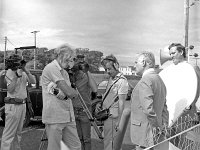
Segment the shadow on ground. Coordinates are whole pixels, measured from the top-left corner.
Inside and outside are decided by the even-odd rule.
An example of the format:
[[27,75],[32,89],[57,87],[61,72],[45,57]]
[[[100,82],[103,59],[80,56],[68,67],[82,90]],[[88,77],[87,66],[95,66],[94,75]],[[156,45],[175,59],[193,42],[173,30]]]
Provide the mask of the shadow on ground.
[[[41,138],[44,130],[45,129],[37,126],[30,127],[26,128],[25,128],[22,135],[22,143],[21,141],[22,150],[39,150],[40,145],[41,143]],[[96,139],[92,139],[92,150],[103,150],[103,141],[101,141]],[[122,146],[122,150],[130,150],[134,149],[134,145],[124,144]],[[47,141],[43,141],[44,146],[41,150],[46,150]],[[1,137],[3,129],[2,125],[0,128],[0,137]]]

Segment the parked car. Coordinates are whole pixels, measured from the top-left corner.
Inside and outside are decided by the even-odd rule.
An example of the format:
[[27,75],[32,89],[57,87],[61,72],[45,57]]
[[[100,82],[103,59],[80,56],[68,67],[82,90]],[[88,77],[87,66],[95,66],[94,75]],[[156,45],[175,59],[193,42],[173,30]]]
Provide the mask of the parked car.
[[[30,70],[31,73],[35,76],[36,80],[36,84],[28,85],[27,86],[28,95],[27,108],[26,117],[24,122],[24,126],[27,126],[30,122],[31,121],[41,121],[42,111],[43,106],[42,97],[42,89],[40,83],[40,77],[42,73],[42,70]],[[108,81],[108,80],[105,74],[99,75],[99,74],[95,76],[96,80],[103,79],[98,85],[97,98],[92,101],[92,113],[93,113],[97,103],[101,102],[102,100],[102,96],[105,92]],[[125,100],[130,100],[132,90],[135,86],[139,80],[141,78],[139,78],[135,76],[126,76],[128,80],[129,84],[129,91],[127,95],[127,99]],[[4,102],[3,100],[5,96],[6,98],[6,89],[2,89],[0,86],[0,108],[4,106]],[[2,79],[0,77],[0,80],[4,80]],[[4,119],[4,115],[2,118]],[[97,82],[99,82],[98,80]],[[101,77],[102,76],[104,77]],[[0,81],[1,82],[3,81]]]
[[[132,76],[126,76],[128,80],[129,88],[128,87],[128,92],[126,100],[130,100],[132,91],[136,85],[137,83],[140,79],[140,77]],[[105,93],[108,82],[108,80],[105,80],[101,81],[98,85],[98,93],[97,91],[98,94],[96,95],[101,96]]]
[[[108,82],[108,79],[101,81],[98,85],[97,97],[96,99],[92,101],[92,113],[94,117],[95,109],[97,104],[102,102],[102,98],[104,93],[105,93]],[[132,91],[140,79],[140,77],[132,75],[126,76],[128,75],[125,75],[128,80],[129,86],[129,87],[126,100],[129,101],[131,99],[131,95]]]
[[[27,94],[28,94],[26,106],[27,106],[26,112],[26,116],[24,122],[24,126],[26,126],[30,123],[31,119],[41,119],[42,109],[42,92],[41,88],[39,84],[41,73],[42,75],[42,70],[30,70],[31,73],[35,76],[36,80],[36,84],[32,85],[27,85]],[[1,85],[0,90],[0,108],[2,108],[4,107],[5,103],[4,104],[4,99],[7,95],[7,89],[6,84],[1,84],[6,82],[4,82],[4,76],[1,76],[0,81]],[[4,108],[1,112],[0,112],[2,116],[2,122],[4,125],[5,119]]]

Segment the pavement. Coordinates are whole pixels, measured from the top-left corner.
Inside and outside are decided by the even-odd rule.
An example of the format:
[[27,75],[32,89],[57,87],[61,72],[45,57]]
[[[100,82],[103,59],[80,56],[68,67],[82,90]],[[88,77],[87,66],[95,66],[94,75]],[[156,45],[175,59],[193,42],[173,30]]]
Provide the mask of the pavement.
[[[40,122],[34,122],[33,120],[29,126],[23,129],[22,136],[22,140],[21,144],[22,150],[39,150],[39,148],[41,143],[44,144],[44,147],[41,149],[40,150],[46,150],[47,141],[41,141],[41,138],[43,134],[44,130],[44,125]],[[130,150],[134,149],[134,145],[131,143],[130,136],[130,120],[127,128],[126,133],[124,137],[122,148],[122,150]],[[99,139],[95,132],[93,128],[91,129],[92,137],[92,150],[103,150],[103,141]],[[0,125],[0,141],[1,139],[1,138],[3,130],[3,125]],[[126,101],[126,103],[125,107],[129,107],[130,105],[130,101]]]

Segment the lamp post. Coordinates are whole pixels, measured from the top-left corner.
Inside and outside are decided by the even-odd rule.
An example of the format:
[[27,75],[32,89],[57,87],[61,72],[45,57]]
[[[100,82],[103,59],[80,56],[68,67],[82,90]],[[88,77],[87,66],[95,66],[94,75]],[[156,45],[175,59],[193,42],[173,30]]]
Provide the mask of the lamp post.
[[5,44],[4,57],[4,67],[6,64],[6,55],[7,43],[7,37],[5,37]]
[[34,34],[34,43],[35,47],[34,52],[34,71],[36,68],[36,47],[37,49],[36,44],[36,34],[41,31],[32,31],[34,32],[30,32]]
[[190,53],[189,55],[188,41],[188,37],[189,23],[189,4],[190,0],[185,0],[184,3],[184,7],[185,7],[184,11],[185,17],[185,30],[184,41],[185,45],[184,45],[186,49],[187,54],[187,58],[188,60],[187,61],[189,62],[189,57]]

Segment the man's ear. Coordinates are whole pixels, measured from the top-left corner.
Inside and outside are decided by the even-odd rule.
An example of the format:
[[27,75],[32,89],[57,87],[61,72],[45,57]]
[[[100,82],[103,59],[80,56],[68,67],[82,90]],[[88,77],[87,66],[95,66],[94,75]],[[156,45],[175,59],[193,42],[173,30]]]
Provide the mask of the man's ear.
[[183,55],[183,51],[181,51],[181,55]]
[[119,70],[119,64],[117,63],[113,63],[115,70]]
[[143,59],[141,62],[143,67],[145,67],[147,62]]

